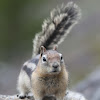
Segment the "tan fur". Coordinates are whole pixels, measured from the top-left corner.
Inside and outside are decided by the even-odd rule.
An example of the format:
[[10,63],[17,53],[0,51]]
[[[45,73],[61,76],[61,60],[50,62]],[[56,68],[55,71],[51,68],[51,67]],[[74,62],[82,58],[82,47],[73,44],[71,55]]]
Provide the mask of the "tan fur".
[[[66,89],[68,84],[67,80],[68,82],[68,73],[63,70],[62,71],[59,75],[53,75],[55,76],[50,75],[52,76],[46,75],[42,75],[41,73],[37,72],[37,71],[32,74],[32,88],[33,90],[32,91],[37,100],[41,100],[44,96],[49,95],[55,95],[57,99],[61,98],[61,100],[62,100],[65,95]],[[48,77],[49,78],[48,81],[43,80]],[[52,82],[54,83],[51,83]]]
[[[55,96],[57,100],[63,100],[63,98],[64,98],[68,83],[68,73],[65,68],[65,64],[64,63],[61,67],[61,69],[60,73],[53,74],[47,73],[46,74],[43,68],[41,71],[41,65],[40,60],[37,67],[37,68],[32,74],[32,79],[31,81],[32,85],[31,83],[32,87],[32,91],[34,95],[35,99],[36,100],[42,100],[44,96],[49,95],[53,95]],[[59,58],[57,54],[55,53],[54,55],[48,54],[49,61],[50,59],[53,63],[54,60],[58,61],[56,60]]]

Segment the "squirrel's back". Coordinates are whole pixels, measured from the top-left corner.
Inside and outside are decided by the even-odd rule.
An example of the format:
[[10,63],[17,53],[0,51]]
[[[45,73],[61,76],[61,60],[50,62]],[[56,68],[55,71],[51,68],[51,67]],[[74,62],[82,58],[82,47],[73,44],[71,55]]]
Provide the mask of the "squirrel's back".
[[34,70],[35,70],[39,60],[39,55],[40,57],[39,53],[38,55],[27,61],[23,64],[22,70],[24,70],[27,74],[30,78],[32,73]]

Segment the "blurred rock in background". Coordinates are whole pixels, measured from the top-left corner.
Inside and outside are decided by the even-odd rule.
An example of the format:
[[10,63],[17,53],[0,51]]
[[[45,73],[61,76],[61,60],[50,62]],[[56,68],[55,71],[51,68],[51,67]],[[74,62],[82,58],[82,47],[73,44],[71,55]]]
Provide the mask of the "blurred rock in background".
[[[69,0],[0,0],[0,94],[12,94],[17,93],[16,88],[16,84],[18,75],[20,71],[20,68],[25,61],[31,58],[32,54],[32,40],[37,32],[41,31],[41,25],[44,19],[46,19],[49,15],[51,10],[62,3],[67,4],[68,1],[71,1]],[[78,25],[76,25],[66,39],[59,47],[59,52],[60,52],[64,55],[65,61],[68,67],[70,79],[70,83],[69,88],[81,81],[84,78],[92,71],[96,69],[96,67],[100,65],[100,19],[99,21],[100,15],[100,1],[98,0],[71,0],[73,1],[82,9],[82,17]]]
[[82,81],[80,82],[75,86],[74,85],[74,90],[78,92],[83,94],[86,98],[88,100],[100,100],[100,76],[99,78],[100,74],[100,65],[99,68],[98,68],[94,71],[87,77]]

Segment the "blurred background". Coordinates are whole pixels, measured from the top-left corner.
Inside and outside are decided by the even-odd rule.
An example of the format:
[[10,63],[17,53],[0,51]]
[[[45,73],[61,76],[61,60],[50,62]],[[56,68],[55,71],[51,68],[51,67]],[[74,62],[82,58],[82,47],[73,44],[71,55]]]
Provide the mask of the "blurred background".
[[[71,1],[69,0],[0,0],[0,94],[13,94],[17,93],[16,87],[17,79],[21,67],[23,63],[27,60],[31,58],[32,54],[32,38],[33,40],[35,34],[41,31],[41,27],[43,20],[49,17],[50,11],[58,5],[61,5],[62,3],[67,4],[68,1]],[[72,87],[83,79],[88,76],[88,74],[100,66],[100,14],[100,0],[71,0],[75,2],[82,10],[82,17],[78,24],[74,27],[66,39],[59,47],[58,51],[62,53],[64,55],[65,61],[68,67],[69,73],[69,78],[70,82],[69,87],[70,89]]]

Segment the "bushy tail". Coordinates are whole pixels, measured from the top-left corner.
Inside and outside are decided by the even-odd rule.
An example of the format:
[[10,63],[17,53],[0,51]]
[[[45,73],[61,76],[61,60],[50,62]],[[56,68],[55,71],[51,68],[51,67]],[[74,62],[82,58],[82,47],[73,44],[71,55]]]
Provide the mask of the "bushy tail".
[[51,11],[50,19],[45,20],[42,26],[42,31],[40,33],[36,34],[36,35],[33,41],[33,56],[37,55],[38,53],[39,55],[40,50],[40,46],[42,46],[42,45],[46,47],[48,49],[52,48],[54,45],[58,45],[62,43],[66,37],[67,35],[75,24],[77,24],[77,23],[81,16],[81,12],[79,7],[75,4],[73,2],[69,2],[66,6],[62,5],[61,8],[53,9],[55,10]]

